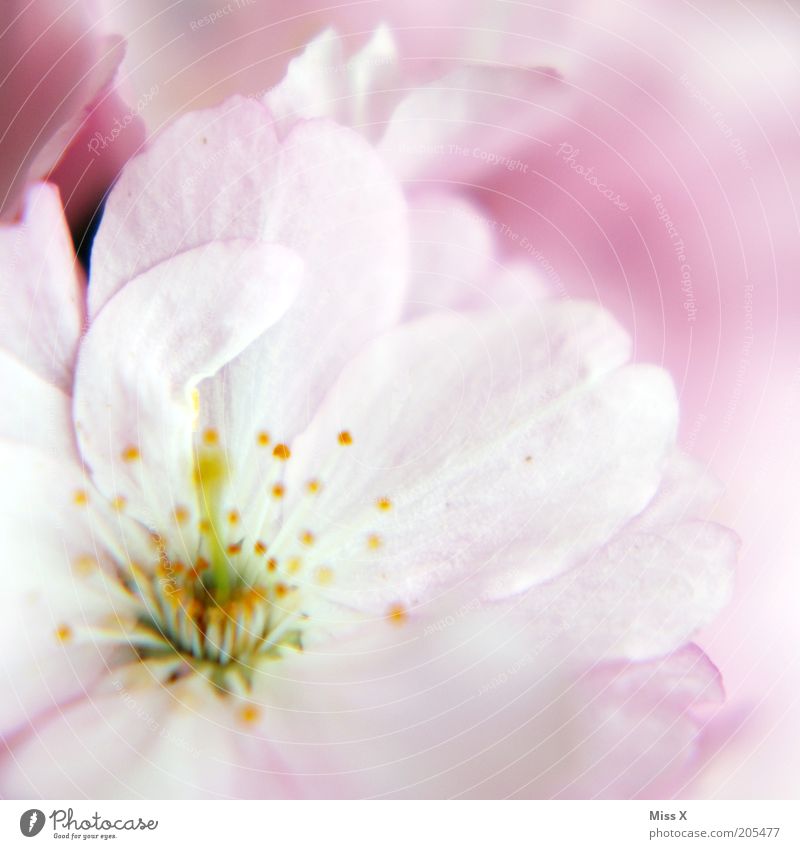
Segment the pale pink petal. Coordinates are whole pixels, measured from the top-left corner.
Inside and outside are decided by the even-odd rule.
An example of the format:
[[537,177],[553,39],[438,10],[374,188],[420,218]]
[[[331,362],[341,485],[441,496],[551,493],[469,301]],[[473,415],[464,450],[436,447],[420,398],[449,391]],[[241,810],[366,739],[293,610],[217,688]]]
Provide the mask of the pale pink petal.
[[525,302],[548,294],[543,283],[528,265],[520,263],[507,264],[498,259],[496,245],[504,235],[498,222],[490,218],[477,206],[463,199],[441,192],[415,191],[409,197],[409,216],[411,243],[411,265],[405,318],[412,318],[438,308],[469,309],[501,306],[512,309]]
[[353,127],[374,142],[380,136],[393,109],[406,93],[407,80],[401,79],[394,40],[388,28],[381,26],[376,30],[367,44],[352,57],[346,58],[345,44],[333,29],[327,29],[308,44],[302,54],[290,62],[284,79],[266,94],[264,102],[276,117],[284,132],[301,118],[329,118],[343,125]]
[[285,78],[263,98],[284,127],[300,118],[327,117],[355,129],[375,143],[400,178],[406,181],[442,181],[449,188],[468,189],[489,170],[513,171],[524,180],[531,172],[527,161],[516,158],[516,153],[524,144],[548,146],[540,137],[559,120],[559,109],[568,103],[566,86],[562,85],[558,74],[550,68],[467,63],[442,60],[410,61],[405,53],[401,64],[390,29],[381,25],[362,49],[347,59],[346,41],[330,28],[317,37],[289,65]]
[[89,310],[93,315],[126,281],[177,252],[218,239],[244,238],[261,239],[297,249],[309,271],[309,291],[314,295],[364,297],[366,305],[381,311],[397,300],[404,273],[404,210],[400,194],[375,152],[356,134],[323,121],[302,122],[280,141],[270,112],[252,99],[233,98],[218,107],[182,117],[165,130],[145,153],[131,161],[110,195],[93,249],[93,276]]
[[4,550],[4,566],[0,597],[0,645],[0,672],[5,680],[0,715],[0,732],[4,735],[83,690],[106,666],[104,647],[95,647],[83,632],[98,616],[114,609],[98,580],[102,563],[107,560],[109,549],[121,556],[111,540],[113,522],[99,495],[70,455],[58,458],[17,443],[0,442],[0,465],[7,483],[0,492],[0,529]]
[[0,439],[16,442],[34,447],[56,458],[77,460],[77,452],[71,414],[71,396],[31,370],[5,351],[0,350],[0,408],[3,412],[0,428]]
[[[414,621],[350,639],[266,669],[254,700],[262,705],[261,735],[288,756],[287,771],[312,795],[324,794],[326,778],[336,796],[543,798],[577,795],[633,796],[657,786],[664,792],[687,768],[695,750],[699,724],[689,709],[721,698],[718,672],[699,650],[692,649],[653,663],[600,667],[587,673],[548,649],[546,630],[507,614],[495,619],[474,611],[462,616],[455,609],[450,617]],[[265,760],[260,767],[270,775],[275,764]]]
[[124,54],[124,45],[119,37],[104,34],[97,20],[95,4],[81,0],[65,5],[55,0],[12,0],[4,11],[7,24],[0,35],[0,88],[5,127],[0,140],[0,217],[6,220],[16,215],[28,178],[40,179],[55,165],[85,116],[84,111],[102,89],[109,85]]
[[601,667],[587,673],[532,645],[545,634],[505,612],[499,619],[478,614],[452,622],[412,618],[401,627],[388,623],[327,647],[262,667],[250,697],[209,697],[204,684],[194,679],[159,688],[145,670],[121,670],[81,701],[15,742],[0,776],[0,788],[6,797],[85,795],[89,796],[310,798],[397,797],[554,797],[580,794],[618,796],[638,795],[668,778],[673,785],[693,754],[698,725],[691,710],[719,697],[718,675],[702,654],[695,649],[649,664]]
[[560,111],[568,91],[553,69],[509,67],[488,64],[464,66],[427,85],[413,89],[394,111],[378,147],[399,177],[413,185],[416,181],[468,188],[485,184],[487,172],[513,174],[516,179],[526,181],[532,173],[527,160],[518,158],[518,152],[525,144],[530,149],[548,149],[549,145],[542,136],[560,120]]
[[707,518],[711,516],[723,492],[721,484],[696,461],[677,449],[667,465],[661,485],[658,492],[646,510],[635,520],[635,528],[644,530],[693,518]]
[[53,186],[39,185],[28,190],[21,223],[0,229],[0,300],[0,337],[4,349],[42,377],[65,391],[71,387],[75,354],[83,321],[83,281],[77,268],[74,252],[63,214],[57,190]]
[[[5,798],[54,798],[58,797],[131,798],[146,795],[141,784],[137,791],[127,779],[141,758],[147,759],[148,748],[157,740],[170,700],[168,692],[152,686],[129,694],[124,689],[101,697],[91,695],[63,705],[43,721],[12,739],[9,751],[0,762],[0,791]],[[158,795],[159,770],[148,760],[153,791],[146,796]]]
[[269,112],[258,102],[237,98],[218,108],[182,118],[166,131],[147,153],[131,162],[112,193],[94,248],[90,303],[95,310],[136,272],[182,248],[228,237],[264,238],[294,248],[306,264],[303,285],[291,311],[264,339],[242,354],[206,389],[210,399],[201,412],[201,426],[215,428],[237,461],[249,469],[259,461],[257,438],[266,432],[273,443],[288,444],[301,429],[343,365],[363,343],[397,321],[401,312],[406,273],[405,207],[399,190],[372,149],[357,134],[323,121],[300,122],[279,142]]
[[735,535],[720,526],[705,522],[682,521],[646,530],[633,528],[624,532],[574,570],[531,591],[524,605],[534,618],[556,633],[566,634],[580,656],[643,659],[671,651],[681,646],[703,626],[709,623],[730,600],[737,548]]
[[[286,521],[280,541],[290,541],[306,528],[318,540],[310,556],[332,567],[336,577],[327,593],[345,603],[380,610],[395,596],[409,604],[433,584],[486,571],[504,577],[497,594],[524,589],[573,565],[600,546],[645,507],[656,491],[675,435],[676,409],[673,386],[662,371],[639,366],[620,368],[628,357],[628,339],[604,312],[588,304],[542,301],[511,316],[496,312],[431,316],[406,325],[373,344],[346,369],[307,432],[296,443],[296,453],[288,464]],[[320,491],[309,497],[307,482],[320,481]],[[509,561],[518,567],[511,580],[502,567]]]
[[216,373],[284,314],[295,296],[301,273],[301,263],[288,248],[240,240],[219,241],[172,256],[130,282],[99,312],[82,343],[75,383],[75,421],[82,454],[98,487],[111,499],[123,495],[131,512],[151,528],[163,528],[177,506],[191,507],[193,500],[193,425],[198,414],[192,392],[202,380]]
[[718,670],[698,647],[690,645],[669,656],[649,662],[600,666],[588,677],[585,707],[587,725],[572,750],[565,748],[565,757],[573,762],[574,775],[558,795],[570,798],[669,798],[688,780],[700,757],[704,710],[722,702],[724,694]]
[[194,678],[164,687],[143,668],[112,670],[105,681],[92,687],[84,698],[55,713],[46,721],[11,741],[11,753],[0,761],[0,791],[4,797],[56,797],[83,795],[93,798],[291,798],[307,795],[326,797],[338,794],[334,777],[325,776],[307,783],[295,774],[300,764],[292,759],[292,748],[269,744],[261,729],[246,720],[247,701],[211,695],[206,680]]

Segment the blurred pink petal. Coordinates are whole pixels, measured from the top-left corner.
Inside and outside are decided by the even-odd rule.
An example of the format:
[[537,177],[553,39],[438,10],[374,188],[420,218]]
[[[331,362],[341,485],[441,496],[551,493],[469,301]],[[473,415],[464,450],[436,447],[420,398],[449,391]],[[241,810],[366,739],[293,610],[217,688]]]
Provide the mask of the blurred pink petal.
[[478,206],[446,192],[419,190],[409,193],[410,273],[406,301],[405,318],[413,318],[432,310],[448,307],[460,310],[501,306],[511,311],[517,305],[556,293],[528,263],[509,261],[497,256],[495,249],[495,229],[491,227]]
[[45,176],[59,159],[86,116],[90,104],[111,82],[124,53],[122,40],[117,36],[106,35],[98,21],[96,3],[83,0],[65,5],[54,0],[13,0],[6,10],[7,24],[0,35],[0,92],[2,96],[2,114],[8,118],[0,140],[0,216],[7,221],[17,215],[26,183]]
[[132,104],[127,103],[115,87],[102,92],[89,107],[88,113],[57,165],[47,177],[59,187],[64,200],[65,212],[74,232],[88,224],[127,160],[139,150],[144,142],[146,133],[144,124],[138,112],[140,102],[146,102],[147,96]]
[[3,774],[0,784],[5,797],[56,797],[69,790],[101,798],[146,797],[362,798],[367,797],[447,798],[616,797],[665,795],[689,773],[697,753],[698,709],[721,698],[718,672],[694,647],[646,664],[621,664],[588,670],[552,663],[553,656],[537,646],[543,635],[510,614],[499,620],[478,615],[436,633],[427,619],[398,630],[387,626],[262,669],[250,702],[237,706],[228,700],[208,698],[201,679],[186,679],[168,689],[116,675],[34,733],[15,741],[16,770]]

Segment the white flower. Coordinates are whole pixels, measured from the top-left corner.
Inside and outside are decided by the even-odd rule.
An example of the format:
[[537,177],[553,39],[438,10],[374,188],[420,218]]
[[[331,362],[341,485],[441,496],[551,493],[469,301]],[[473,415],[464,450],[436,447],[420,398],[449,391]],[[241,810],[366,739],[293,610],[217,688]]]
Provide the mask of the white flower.
[[[671,381],[657,368],[629,365],[630,341],[608,315],[593,305],[536,298],[508,308],[489,306],[495,269],[482,257],[484,304],[458,310],[461,293],[438,287],[452,257],[470,249],[416,239],[409,271],[407,218],[418,235],[431,206],[409,210],[398,185],[372,148],[352,131],[320,119],[276,127],[262,103],[238,99],[179,120],[126,169],[110,197],[94,247],[87,296],[77,276],[52,189],[31,191],[24,225],[1,234],[3,321],[2,512],[6,556],[2,659],[10,690],[1,723],[11,753],[0,776],[3,795],[534,795],[642,792],[679,772],[697,731],[691,710],[703,699],[720,697],[716,670],[687,640],[726,602],[734,546],[729,532],[697,519],[709,499],[700,473],[675,455],[677,405]],[[618,766],[618,754],[642,750],[632,770]],[[614,763],[617,777],[605,787],[595,771]],[[418,302],[427,278],[432,300]]]

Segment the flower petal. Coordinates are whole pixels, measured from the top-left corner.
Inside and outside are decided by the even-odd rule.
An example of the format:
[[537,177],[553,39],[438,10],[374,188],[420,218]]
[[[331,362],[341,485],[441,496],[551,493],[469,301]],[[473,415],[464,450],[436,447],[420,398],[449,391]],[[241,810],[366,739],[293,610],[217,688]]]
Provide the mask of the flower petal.
[[680,647],[701,627],[709,623],[730,599],[737,548],[735,535],[713,523],[685,521],[648,530],[634,528],[622,533],[608,545],[571,572],[536,588],[530,593],[525,606],[537,620],[547,624],[556,633],[567,633],[579,654],[595,658],[603,657],[641,659],[667,653]]
[[123,57],[125,45],[118,36],[104,35],[93,3],[83,0],[65,5],[54,0],[14,0],[4,8],[6,24],[0,36],[0,78],[2,82],[4,130],[0,138],[0,218],[7,220],[15,215],[28,178],[42,179],[57,161],[84,117],[84,110],[111,81]]
[[[374,343],[346,369],[306,434],[297,440],[296,453],[289,465],[287,523],[282,533],[288,538],[305,526],[317,537],[314,557],[328,558],[337,575],[334,592],[355,604],[385,605],[395,592],[408,603],[433,583],[500,569],[506,561],[524,565],[496,593],[518,592],[581,561],[643,509],[657,490],[665,463],[674,443],[677,413],[673,386],[664,371],[640,366],[621,367],[629,354],[628,339],[605,312],[588,304],[541,302],[508,317],[498,312],[432,316],[407,325]],[[321,490],[310,500],[305,484],[319,479]]]
[[591,725],[591,732],[585,725],[567,756],[573,763],[573,775],[558,796],[577,799],[600,798],[664,798],[678,795],[696,765],[702,731],[702,710],[721,703],[724,694],[718,669],[697,646],[690,645],[664,658],[643,663],[601,665],[588,676],[586,682],[586,717]]
[[529,160],[517,158],[517,153],[523,145],[544,146],[540,135],[560,120],[560,109],[567,98],[567,89],[552,69],[509,67],[488,64],[464,66],[427,85],[416,88],[400,103],[392,115],[380,143],[380,149],[400,179],[411,183],[437,181],[446,184],[458,183],[466,187],[483,184],[490,169],[511,173],[523,181],[532,171]]
[[374,142],[381,133],[391,111],[404,94],[399,78],[397,49],[388,26],[379,26],[367,44],[351,58],[346,60],[343,42],[333,29],[327,29],[308,44],[302,54],[291,61],[284,79],[264,96],[264,102],[276,117],[282,129],[286,130],[300,118],[330,118],[340,124],[357,129]]
[[83,322],[83,282],[77,268],[71,240],[65,223],[57,189],[43,184],[28,189],[21,223],[0,229],[0,298],[4,308],[0,311],[0,336],[3,348],[42,377],[65,391],[71,388],[75,354]]
[[297,291],[302,266],[293,251],[275,245],[239,240],[209,244],[171,257],[130,282],[98,315],[82,343],[76,377],[74,414],[81,452],[91,470],[94,482],[108,498],[126,497],[130,512],[153,529],[162,529],[178,504],[193,504],[193,422],[196,416],[191,390],[236,356],[285,313]]
[[587,672],[550,652],[535,653],[530,647],[541,630],[505,612],[498,617],[474,613],[452,624],[413,618],[401,628],[389,623],[315,651],[263,666],[248,699],[215,696],[198,678],[161,686],[141,669],[130,678],[125,670],[31,734],[12,741],[13,770],[8,760],[0,771],[0,789],[4,796],[177,797],[324,798],[409,797],[541,798],[588,795],[620,797],[645,794],[652,787],[664,794],[676,785],[693,752],[698,730],[695,708],[720,696],[718,673],[696,648],[650,664],[607,665]]
[[107,550],[112,521],[79,466],[68,457],[54,458],[22,444],[0,442],[0,462],[6,483],[0,490],[0,535],[3,540],[4,559],[3,578],[0,588],[0,674],[5,678],[4,697],[0,706],[0,733],[5,735],[82,690],[104,669],[107,659],[104,648],[94,646],[84,633],[85,626],[93,624],[95,617],[113,611],[113,604],[96,581]]
[[282,141],[277,137],[273,118],[266,108],[254,100],[236,97],[215,108],[183,116],[169,126],[145,153],[129,162],[108,200],[92,253],[93,276],[89,302],[91,316],[127,281],[177,252],[215,240],[242,238],[265,240],[296,249],[308,268],[309,305],[323,293],[334,300],[346,293],[381,312],[397,303],[404,280],[405,212],[400,192],[375,152],[355,133],[324,121],[301,121]]
[[0,349],[0,408],[3,412],[0,421],[0,439],[13,441],[35,447],[54,457],[76,461],[78,457],[71,414],[71,398],[67,393],[29,369],[18,360]]
[[236,465],[232,478],[240,482],[240,501],[252,501],[252,473],[265,456],[258,440],[287,445],[301,429],[343,365],[367,340],[398,321],[403,305],[407,245],[404,203],[399,189],[373,150],[356,133],[323,121],[301,121],[279,142],[269,112],[258,102],[236,98],[217,108],[181,118],[156,141],[149,151],[129,164],[109,200],[93,251],[92,314],[135,273],[183,248],[228,237],[262,238],[294,248],[305,263],[304,281],[293,308],[279,324],[203,387],[202,427],[216,430]]
[[[412,617],[403,627],[388,624],[384,633],[361,634],[264,670],[253,698],[261,707],[260,734],[287,757],[289,775],[295,774],[299,788],[314,795],[411,797],[536,798],[603,795],[617,798],[645,794],[650,787],[667,794],[678,782],[694,754],[699,725],[693,709],[722,698],[718,672],[696,647],[648,664],[602,665],[588,672],[547,647],[546,632],[536,623],[526,623],[508,612],[495,616],[474,612],[437,619]],[[266,760],[260,765],[267,774],[275,767]]]
[[444,193],[415,191],[410,196],[411,269],[405,319],[412,318],[436,309],[471,309],[501,306],[511,309],[547,294],[545,286],[528,265],[517,262],[507,263],[498,258],[493,236],[501,229],[497,221],[490,219],[477,207],[464,200]]

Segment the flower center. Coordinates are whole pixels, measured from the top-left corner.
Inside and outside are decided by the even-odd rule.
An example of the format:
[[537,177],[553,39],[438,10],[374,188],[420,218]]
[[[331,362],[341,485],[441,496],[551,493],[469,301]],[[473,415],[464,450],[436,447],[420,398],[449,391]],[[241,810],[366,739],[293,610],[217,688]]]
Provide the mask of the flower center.
[[302,650],[302,623],[306,617],[299,609],[299,590],[281,581],[228,585],[223,602],[212,586],[214,575],[202,560],[191,569],[164,557],[154,575],[134,568],[129,589],[141,598],[144,610],[136,630],[152,638],[136,648],[143,659],[166,657],[177,652],[194,667],[206,665],[212,679],[220,684],[231,674],[237,674],[249,685],[251,670],[263,660],[279,658],[286,649]]
[[[151,572],[132,565],[126,589],[140,598],[144,609],[136,628],[152,639],[136,648],[142,658],[156,658],[178,653],[193,666],[207,666],[213,680],[221,685],[234,671],[249,685],[251,671],[260,661],[279,658],[286,649],[302,650],[302,622],[308,617],[299,610],[299,589],[289,584],[279,574],[276,558],[263,559],[269,550],[264,543],[256,541],[251,555],[242,551],[242,542],[224,544],[224,527],[237,524],[240,518],[234,510],[224,515],[222,499],[227,477],[227,464],[223,452],[213,447],[205,447],[196,451],[194,477],[200,516],[201,548],[191,567],[170,557],[164,540],[156,534],[152,536],[158,555],[158,563]],[[282,460],[288,459],[289,453],[285,446],[277,446]]]
[[[129,660],[131,648],[139,661],[156,664],[171,681],[195,671],[209,679],[221,693],[250,688],[254,671],[265,661],[275,661],[291,651],[302,651],[310,624],[309,610],[323,631],[364,616],[356,607],[343,609],[336,603],[332,619],[328,586],[334,582],[334,564],[337,560],[372,563],[383,554],[385,538],[375,525],[393,512],[393,499],[382,494],[372,500],[345,526],[338,524],[316,534],[306,523],[314,520],[318,500],[341,455],[348,452],[354,440],[349,431],[340,431],[331,441],[336,455],[321,467],[322,476],[305,480],[287,515],[280,513],[287,493],[284,471],[292,453],[284,443],[273,444],[264,430],[256,433],[256,444],[263,453],[252,508],[241,513],[232,505],[231,468],[216,431],[209,429],[198,435],[194,448],[192,506],[175,506],[167,530],[158,533],[120,515],[121,526],[130,529],[139,542],[132,546],[142,559],[137,563],[127,544],[110,541],[111,560],[101,570],[93,556],[83,555],[74,563],[78,575],[97,575],[104,595],[124,595],[122,609],[88,629],[97,638],[123,646]],[[389,606],[386,615],[390,622],[403,623],[406,609],[399,603]],[[86,489],[75,493],[75,509],[88,509],[93,498]],[[145,460],[138,448],[128,447],[121,453],[126,463],[141,463]],[[73,639],[76,629],[67,622],[55,632],[61,642]],[[124,515],[126,499],[122,495],[109,502],[115,511]]]

